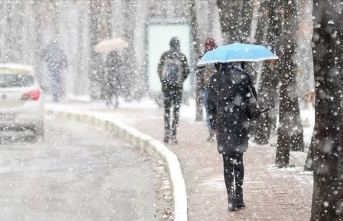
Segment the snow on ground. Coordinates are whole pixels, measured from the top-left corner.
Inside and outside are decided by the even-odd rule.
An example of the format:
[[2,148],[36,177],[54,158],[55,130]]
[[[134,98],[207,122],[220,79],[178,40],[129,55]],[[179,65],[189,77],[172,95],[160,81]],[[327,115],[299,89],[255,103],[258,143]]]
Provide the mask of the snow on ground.
[[[312,183],[312,172],[304,172],[303,169],[314,126],[314,109],[310,107],[301,110],[301,115],[304,128],[304,134],[305,152],[291,152],[290,163],[295,167],[280,169],[275,167],[273,163],[269,164],[266,168],[273,176],[291,176],[296,177],[299,182]],[[86,97],[69,97],[66,100],[56,104],[55,103],[47,102],[46,107],[56,110],[72,111],[78,113],[86,113],[92,109],[92,114],[106,118],[113,118],[110,113],[99,112],[95,110],[109,110],[114,107],[107,107],[104,101],[90,102],[90,99]],[[146,97],[138,101],[126,102],[122,99],[119,100],[120,104],[119,108],[132,109],[159,109],[160,107],[152,100]],[[180,115],[181,119],[187,120],[195,123],[195,99],[189,99],[187,103],[182,105],[180,111]],[[257,145],[251,142],[250,145],[254,145],[258,148],[263,148],[266,153],[275,155],[277,138],[276,134],[273,134],[270,143],[266,145]],[[210,185],[217,188],[221,188],[223,179],[222,177],[216,177]]]
[[[90,110],[94,110],[91,112],[96,112],[96,110],[109,110],[113,107],[107,107],[104,101],[91,102],[90,98],[88,97],[73,96],[69,95],[65,100],[60,103],[51,103],[49,97],[47,97],[46,107],[51,108],[55,110],[60,110],[71,111],[75,112],[84,113]],[[304,128],[304,140],[306,151],[309,145],[312,135],[314,124],[314,109],[310,107],[305,109],[301,109],[301,115]],[[145,97],[138,101],[127,102],[120,98],[119,99],[119,108],[132,109],[156,109],[160,108],[157,103],[147,97]],[[196,114],[195,105],[195,99],[189,99],[186,104],[182,104],[180,111],[180,115],[181,119],[190,120],[195,120],[195,112]],[[272,146],[276,145],[276,138],[274,135],[271,140],[271,144]]]

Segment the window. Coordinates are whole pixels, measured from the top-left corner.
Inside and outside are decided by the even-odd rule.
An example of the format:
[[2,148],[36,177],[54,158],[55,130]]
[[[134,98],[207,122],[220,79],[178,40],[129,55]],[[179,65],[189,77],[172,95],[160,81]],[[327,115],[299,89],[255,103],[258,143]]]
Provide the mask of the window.
[[24,74],[18,74],[4,73],[0,72],[0,86],[1,88],[18,87],[24,87],[32,85],[34,83],[34,79],[32,75]]

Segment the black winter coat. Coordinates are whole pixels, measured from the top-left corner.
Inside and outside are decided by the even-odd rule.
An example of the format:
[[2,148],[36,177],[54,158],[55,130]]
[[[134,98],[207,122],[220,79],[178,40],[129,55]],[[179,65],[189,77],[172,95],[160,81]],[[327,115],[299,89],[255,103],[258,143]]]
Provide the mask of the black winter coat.
[[247,103],[251,95],[250,92],[252,90],[256,96],[256,93],[249,75],[243,71],[233,66],[228,65],[218,71],[211,77],[209,93],[207,104],[208,103],[211,126],[213,129],[217,131],[217,139],[218,151],[223,154],[242,153],[246,151],[248,147],[249,133],[249,120],[247,112]]
[[120,90],[121,86],[121,76],[122,66],[123,62],[121,57],[118,52],[113,51],[108,54],[106,60],[106,67],[105,78],[104,80],[112,86],[114,87],[113,90]]

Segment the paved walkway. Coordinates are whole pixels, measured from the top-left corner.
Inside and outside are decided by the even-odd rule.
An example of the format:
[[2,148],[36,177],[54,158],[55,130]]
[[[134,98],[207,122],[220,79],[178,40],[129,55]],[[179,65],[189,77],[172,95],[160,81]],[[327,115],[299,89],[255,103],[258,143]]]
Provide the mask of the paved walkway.
[[[274,167],[275,155],[275,141],[270,145],[261,146],[250,143],[248,151],[244,155],[245,172],[244,193],[246,208],[240,211],[232,212],[227,212],[227,197],[223,178],[222,157],[217,152],[215,143],[206,142],[208,134],[204,122],[194,122],[185,111],[181,113],[181,118],[177,137],[179,144],[168,146],[179,158],[187,189],[190,221],[215,221],[238,220],[261,221],[266,220],[277,221],[300,221],[309,220],[310,216],[312,188],[312,174],[303,172],[303,168],[306,153],[291,153],[291,162],[296,167],[285,169],[278,169]],[[156,108],[138,108],[120,107],[116,109],[85,105],[81,108],[97,112],[104,112],[145,133],[159,140],[163,140],[163,110]]]

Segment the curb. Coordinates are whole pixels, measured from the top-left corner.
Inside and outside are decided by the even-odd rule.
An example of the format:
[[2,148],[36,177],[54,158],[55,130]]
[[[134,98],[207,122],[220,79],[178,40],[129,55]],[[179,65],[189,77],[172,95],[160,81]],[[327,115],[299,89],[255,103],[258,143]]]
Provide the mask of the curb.
[[122,139],[126,142],[138,147],[140,151],[145,152],[151,156],[162,158],[164,162],[165,168],[169,176],[170,181],[173,194],[174,210],[174,221],[187,221],[188,207],[186,185],[182,173],[180,164],[176,155],[171,151],[160,141],[155,139],[150,136],[143,133],[132,127],[115,120],[109,120],[99,114],[91,113],[83,114],[83,113],[50,108],[46,108],[46,115],[53,115],[58,118],[77,122],[86,123],[91,125],[111,132]]

